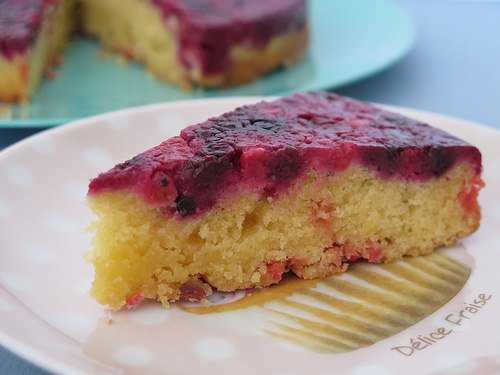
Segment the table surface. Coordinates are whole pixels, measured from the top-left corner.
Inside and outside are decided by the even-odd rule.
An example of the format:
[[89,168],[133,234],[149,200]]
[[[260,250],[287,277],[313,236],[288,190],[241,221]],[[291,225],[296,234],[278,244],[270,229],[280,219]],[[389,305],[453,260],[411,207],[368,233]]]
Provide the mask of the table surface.
[[[414,49],[401,61],[391,68],[373,77],[352,85],[336,90],[338,93],[369,101],[409,107],[446,114],[489,125],[500,129],[500,68],[498,64],[500,60],[500,24],[499,20],[500,2],[473,0],[469,1],[451,0],[399,0],[414,17],[417,29],[417,39]],[[47,372],[36,367],[0,347],[0,374],[47,374]],[[0,129],[0,149],[42,130],[29,129]]]

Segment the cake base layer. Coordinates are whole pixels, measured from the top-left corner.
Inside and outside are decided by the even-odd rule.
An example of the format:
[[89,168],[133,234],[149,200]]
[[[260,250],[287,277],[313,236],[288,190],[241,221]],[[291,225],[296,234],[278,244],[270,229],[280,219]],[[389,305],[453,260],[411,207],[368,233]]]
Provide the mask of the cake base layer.
[[93,251],[89,256],[95,267],[95,278],[92,293],[99,302],[114,309],[136,304],[144,298],[156,299],[165,304],[178,300],[199,300],[208,296],[213,288],[223,291],[267,286],[278,282],[288,270],[304,279],[324,277],[346,270],[349,263],[365,259],[374,263],[391,261],[409,255],[428,254],[438,247],[452,244],[477,229],[481,217],[476,198],[480,183],[473,166],[466,162],[458,164],[441,177],[422,182],[411,182],[400,179],[385,179],[358,165],[333,175],[307,174],[281,195],[273,199],[246,191],[235,191],[209,211],[199,216],[182,219],[164,214],[125,190],[109,192],[89,197],[90,206],[99,217],[92,229],[96,232]]
[[158,78],[186,89],[196,86],[213,87],[238,85],[251,81],[281,66],[286,66],[291,64],[302,57],[307,45],[307,29],[274,37],[263,47],[259,48],[246,45],[236,46],[231,49],[229,69],[219,74],[203,74],[201,70],[196,68],[188,69],[179,61],[178,48],[171,30],[176,22],[173,17],[167,24],[171,23],[171,27],[166,27],[165,22],[159,10],[149,2],[134,0],[88,0],[82,3],[83,29],[86,33],[98,38],[106,48],[142,63]]
[[68,42],[74,27],[75,9],[75,0],[60,0],[53,5],[47,6],[41,28],[33,46],[23,53],[10,58],[0,55],[0,101],[11,102],[23,102],[29,100],[32,95],[39,84],[44,74],[57,63],[61,54]]

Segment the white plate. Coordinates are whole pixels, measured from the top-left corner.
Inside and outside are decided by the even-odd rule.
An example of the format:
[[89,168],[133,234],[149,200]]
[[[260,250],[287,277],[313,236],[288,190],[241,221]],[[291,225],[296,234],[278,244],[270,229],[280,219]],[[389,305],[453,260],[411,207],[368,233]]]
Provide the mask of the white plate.
[[[497,269],[499,259],[500,197],[500,132],[478,125],[451,118],[399,108],[395,110],[428,122],[459,136],[478,146],[483,153],[485,187],[480,196],[483,211],[483,222],[478,232],[462,242],[461,248],[448,251],[471,267],[472,273],[464,288],[448,303],[424,319],[397,334],[364,348],[340,354],[322,354],[266,334],[262,312],[255,308],[226,314],[194,315],[174,308],[167,311],[152,303],[136,310],[113,314],[111,325],[109,314],[88,296],[93,269],[81,257],[89,249],[90,235],[84,231],[92,218],[85,204],[87,182],[96,174],[178,132],[185,126],[250,102],[256,102],[256,98],[230,98],[171,103],[127,110],[86,119],[34,136],[0,153],[0,344],[41,366],[59,372],[83,373],[158,372],[173,374],[214,373],[255,374],[347,373],[360,374],[397,374],[404,370],[405,374],[500,372],[500,333],[498,321],[500,314],[500,274]],[[411,345],[411,340],[434,331],[441,327],[453,332],[424,349],[407,356],[391,348]],[[456,326],[444,319],[450,314],[456,314],[480,294],[491,295],[487,303]]]

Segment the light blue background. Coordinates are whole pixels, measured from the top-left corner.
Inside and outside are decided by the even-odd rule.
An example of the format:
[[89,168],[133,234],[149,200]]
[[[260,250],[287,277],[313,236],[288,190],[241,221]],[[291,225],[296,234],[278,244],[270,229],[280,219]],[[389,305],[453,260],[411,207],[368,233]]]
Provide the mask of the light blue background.
[[[500,128],[500,1],[400,0],[415,18],[418,33],[415,48],[399,64],[376,76],[351,86],[336,90],[339,93],[370,101],[412,107],[460,117]],[[0,348],[0,374],[42,374],[46,373]],[[0,148],[36,132],[36,130],[2,129],[0,133]]]

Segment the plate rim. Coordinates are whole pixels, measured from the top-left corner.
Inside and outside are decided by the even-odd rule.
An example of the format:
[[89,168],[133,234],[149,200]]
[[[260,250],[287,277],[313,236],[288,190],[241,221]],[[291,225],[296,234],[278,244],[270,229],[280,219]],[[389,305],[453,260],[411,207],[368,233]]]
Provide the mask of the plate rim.
[[[0,151],[0,163],[11,154],[24,147],[42,140],[88,126],[89,122],[96,122],[119,116],[125,116],[142,112],[159,111],[166,107],[189,106],[195,106],[208,102],[212,102],[216,105],[220,105],[232,103],[236,106],[245,105],[249,103],[274,98],[270,96],[244,96],[240,97],[208,98],[191,99],[146,105],[117,110],[73,121],[62,126],[54,127],[32,135]],[[65,373],[86,374],[80,368],[74,367],[46,354],[35,346],[8,333],[0,326],[0,345],[8,351],[16,355],[22,359],[42,369],[59,373]],[[461,127],[473,127],[500,137],[500,130],[487,125],[447,115],[405,107],[374,103],[376,105],[388,110],[434,117],[437,123],[440,119],[452,121]],[[9,292],[4,285],[0,284],[2,290],[22,304],[24,303]],[[36,319],[41,318],[29,309],[30,314]],[[55,328],[49,324],[51,330]]]
[[[279,97],[282,95],[274,95],[272,96],[236,96],[188,99],[168,102],[153,103],[145,105],[128,107],[123,109],[107,112],[66,122],[58,126],[49,127],[41,131],[24,138],[0,150],[0,161],[8,153],[24,145],[33,142],[38,141],[38,137],[43,138],[81,126],[88,122],[104,120],[108,117],[123,115],[135,112],[152,111],[166,106],[189,105],[207,101],[220,102],[232,102],[239,103],[263,100],[271,100]],[[444,119],[458,123],[462,126],[470,126],[479,127],[483,130],[496,133],[500,133],[500,130],[494,126],[465,119],[448,114],[442,114],[437,112],[425,110],[420,110],[412,107],[387,104],[375,102],[370,103],[390,111],[396,111],[400,110],[411,113],[417,113],[433,117]],[[238,106],[245,104],[234,104]]]
[[[0,329],[0,344],[5,351],[9,352],[9,354],[16,356],[22,361],[28,362],[29,364],[45,371],[64,374],[70,374],[86,375],[86,373],[80,369],[76,367],[68,365],[66,363],[59,361],[51,356],[45,355],[42,351],[31,345],[4,332]],[[37,315],[30,311],[30,313],[38,317]]]

